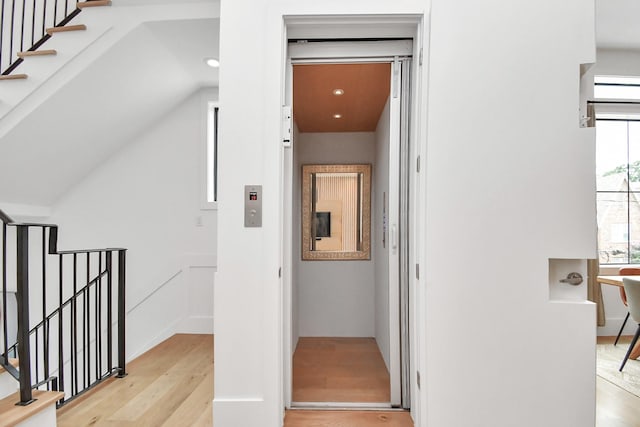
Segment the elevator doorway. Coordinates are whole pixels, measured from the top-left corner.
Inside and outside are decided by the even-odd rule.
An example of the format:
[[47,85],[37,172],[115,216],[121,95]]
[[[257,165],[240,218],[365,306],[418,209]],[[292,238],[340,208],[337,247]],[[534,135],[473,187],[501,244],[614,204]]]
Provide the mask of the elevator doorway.
[[[292,265],[290,307],[291,336],[289,374],[287,407],[410,407],[408,379],[409,365],[409,308],[408,275],[410,235],[408,214],[409,92],[411,61],[411,41],[395,42],[396,54],[363,57],[291,58],[288,76],[293,119],[291,157],[285,160],[285,182],[289,178],[292,190],[290,239]],[[369,201],[360,208],[369,210],[370,221],[354,232],[346,228],[348,208],[331,210],[339,197],[334,194],[321,199],[319,187],[311,192],[316,208],[304,210],[304,167],[311,165],[371,165]],[[329,217],[332,231],[341,235],[357,234],[369,251],[366,257],[358,259],[326,256],[321,246],[337,239],[325,229]],[[305,249],[319,251],[320,258],[304,259]],[[310,231],[313,238],[305,240],[303,234]],[[336,175],[332,185],[340,191]],[[340,252],[335,246],[325,252]]]

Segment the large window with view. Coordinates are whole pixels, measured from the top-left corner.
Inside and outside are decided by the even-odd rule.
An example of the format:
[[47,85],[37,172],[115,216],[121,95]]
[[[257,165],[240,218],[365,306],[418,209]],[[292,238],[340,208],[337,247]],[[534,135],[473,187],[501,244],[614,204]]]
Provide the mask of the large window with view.
[[639,108],[633,100],[640,100],[640,79],[619,77],[596,77],[594,93],[596,99],[606,100],[607,108],[596,114],[596,156],[598,240],[599,260],[601,264],[640,264],[640,113],[632,111]]

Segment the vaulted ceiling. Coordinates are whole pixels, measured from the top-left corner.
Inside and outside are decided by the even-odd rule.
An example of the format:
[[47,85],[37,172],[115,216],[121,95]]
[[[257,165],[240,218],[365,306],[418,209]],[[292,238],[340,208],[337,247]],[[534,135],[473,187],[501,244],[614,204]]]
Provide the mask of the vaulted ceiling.
[[218,70],[208,67],[203,60],[207,57],[218,57],[219,18],[198,18],[146,22],[137,26],[105,51],[76,76],[50,96],[43,99],[30,114],[0,137],[3,154],[0,158],[0,171],[13,179],[0,181],[0,201],[28,205],[51,206],[67,191],[98,167],[101,163],[201,87],[214,87],[218,85]]

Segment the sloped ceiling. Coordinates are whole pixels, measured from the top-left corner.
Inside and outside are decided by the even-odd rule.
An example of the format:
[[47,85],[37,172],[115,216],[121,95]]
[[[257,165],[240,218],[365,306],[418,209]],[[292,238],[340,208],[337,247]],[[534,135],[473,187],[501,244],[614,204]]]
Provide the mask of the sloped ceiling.
[[81,74],[44,102],[29,116],[1,139],[0,169],[4,178],[0,183],[0,200],[6,202],[50,206],[63,194],[87,175],[103,161],[200,87],[218,85],[218,72],[204,64],[203,57],[218,56],[219,19],[198,19],[192,20],[154,22],[140,25],[84,70]]

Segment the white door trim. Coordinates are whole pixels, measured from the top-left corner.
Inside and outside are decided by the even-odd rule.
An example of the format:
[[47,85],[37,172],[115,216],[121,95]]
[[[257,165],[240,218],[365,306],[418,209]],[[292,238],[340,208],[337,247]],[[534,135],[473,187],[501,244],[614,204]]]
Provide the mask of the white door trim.
[[[284,16],[283,35],[282,43],[286,46],[288,38],[302,39],[335,38],[408,38],[413,40],[413,56],[411,97],[414,101],[411,107],[411,116],[417,118],[426,108],[425,96],[426,86],[420,83],[424,80],[422,65],[422,49],[425,48],[425,58],[428,54],[428,44],[423,46],[423,32],[429,32],[429,16],[427,12],[413,15],[368,15],[320,16]],[[423,359],[425,341],[424,326],[420,324],[424,319],[425,296],[424,291],[416,291],[420,281],[410,273],[411,315],[410,385],[412,400],[412,414],[417,425],[425,425],[426,393],[421,393],[417,385],[415,372],[422,369],[423,389],[426,378],[426,363]],[[411,137],[409,150],[410,156],[409,162],[411,191],[410,226],[412,226],[409,257],[410,267],[421,259],[418,237],[422,238],[424,230],[416,224],[416,219],[424,208],[425,201],[421,194],[420,187],[424,188],[424,174],[419,175],[413,167],[419,155],[425,153],[425,142],[421,140],[426,136],[425,121],[414,120],[410,125]],[[283,320],[284,324],[283,333],[289,333],[284,337],[284,359],[292,354],[291,335],[291,285],[292,279],[291,258],[283,259]],[[290,408],[291,386],[291,368],[289,363],[289,373],[285,372],[283,378],[284,383],[283,392],[289,394],[283,400]],[[292,240],[288,239],[283,242],[284,247],[283,254],[291,254]],[[283,218],[283,228],[291,227],[291,219]],[[288,58],[287,47],[284,47],[284,60]],[[281,173],[286,173],[284,161],[281,165]],[[286,86],[283,90],[283,103],[286,99]],[[289,65],[285,63],[283,68],[284,72]],[[283,190],[282,197],[287,197],[287,193]]]
[[[400,304],[400,230],[401,224],[400,213],[400,156],[401,122],[400,118],[402,94],[401,65],[397,58],[410,56],[412,52],[412,42],[406,40],[394,41],[388,42],[367,42],[346,42],[290,44],[285,77],[286,86],[285,97],[287,106],[292,106],[292,63],[325,62],[339,61],[352,63],[366,57],[368,62],[389,62],[392,68],[390,102],[389,177],[389,216],[390,234],[389,271],[389,341],[390,345],[389,366],[391,393],[391,405],[398,408],[402,403],[402,378]],[[293,173],[292,152],[285,149],[283,160],[283,182],[287,183],[283,191],[284,199],[283,209],[290,209],[283,214],[285,222],[283,236],[288,241],[284,251],[286,258],[285,266],[292,258],[291,227],[293,223],[291,216],[292,203],[291,180]],[[286,292],[284,297],[285,335],[284,340],[285,344],[284,355],[288,360],[294,349],[292,340],[293,328],[291,315],[293,302],[292,293],[292,282],[290,273],[284,280]],[[292,406],[292,362],[284,360],[284,397],[287,407]],[[359,43],[363,43],[364,51],[359,53],[358,49]],[[340,44],[345,47],[343,52],[340,48]]]

